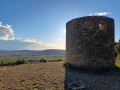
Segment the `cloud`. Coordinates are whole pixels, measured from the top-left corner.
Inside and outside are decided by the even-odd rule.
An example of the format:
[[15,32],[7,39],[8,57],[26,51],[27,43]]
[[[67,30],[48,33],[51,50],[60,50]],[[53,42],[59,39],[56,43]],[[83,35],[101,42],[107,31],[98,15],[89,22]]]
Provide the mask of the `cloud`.
[[35,44],[39,44],[43,45],[43,42],[39,40],[33,39],[20,39],[24,42]]
[[41,41],[37,40],[33,39],[35,40],[31,39],[23,39],[17,38],[13,40],[0,40],[0,50],[37,50],[52,49],[65,49],[65,45],[63,44],[59,44],[49,43],[45,43]]
[[65,45],[63,44],[58,44],[48,43],[44,45],[47,47],[52,47],[47,49],[52,49],[50,48],[55,49],[65,49]]
[[0,22],[0,26],[2,23],[3,22]]
[[1,24],[3,23],[1,21],[0,24],[0,39],[5,40],[11,39],[12,38],[13,40],[14,32],[11,28],[11,25],[6,24],[5,26]]
[[112,14],[113,13],[107,12],[102,12],[98,13],[88,14],[91,16],[95,15],[99,16]]
[[44,42],[40,40],[32,39],[26,38],[28,39],[22,38],[17,38],[14,36],[14,32],[11,27],[11,25],[6,24],[5,26],[1,24],[3,23],[1,21],[0,24],[0,50],[37,50],[52,49],[65,49],[65,45],[63,44],[46,43],[44,43]]

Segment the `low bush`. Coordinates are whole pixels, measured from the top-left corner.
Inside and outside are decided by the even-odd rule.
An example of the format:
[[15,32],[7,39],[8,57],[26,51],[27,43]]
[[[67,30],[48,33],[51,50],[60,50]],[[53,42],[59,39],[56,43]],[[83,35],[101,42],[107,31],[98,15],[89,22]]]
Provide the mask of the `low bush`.
[[29,63],[24,59],[20,59],[22,60],[17,60],[16,63],[16,65],[25,64]]
[[48,60],[46,59],[41,59],[40,62],[48,62]]
[[0,66],[5,66],[14,65],[27,64],[28,62],[24,59],[20,59],[22,60],[13,61],[7,62],[4,60],[3,59],[0,63]]
[[9,63],[4,60],[3,59],[0,63],[0,66],[2,66],[9,65],[7,64]]
[[57,61],[63,61],[65,59],[59,58],[55,58],[53,59],[49,59],[48,62]]
[[8,62],[8,65],[16,65],[16,61],[10,61],[12,62]]
[[[19,59],[21,60],[7,62],[4,60],[3,59],[0,63],[0,66],[4,66],[15,65],[26,64],[30,62],[28,62],[24,59]],[[57,58],[53,59],[41,59],[37,61],[33,61],[32,63],[36,63],[45,62],[49,62],[58,61],[62,61],[64,60],[60,58]]]
[[116,59],[120,59],[120,55],[119,54],[116,58]]
[[34,63],[38,63],[40,62],[34,61],[32,62]]
[[62,66],[65,67],[66,67],[66,62],[62,63]]

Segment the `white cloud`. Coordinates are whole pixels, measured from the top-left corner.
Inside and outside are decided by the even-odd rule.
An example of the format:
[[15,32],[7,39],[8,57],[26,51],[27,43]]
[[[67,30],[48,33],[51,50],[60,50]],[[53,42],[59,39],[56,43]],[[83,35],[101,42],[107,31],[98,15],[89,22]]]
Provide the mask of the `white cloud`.
[[45,44],[45,46],[50,47],[52,47],[47,49],[52,49],[50,48],[55,49],[65,49],[65,45],[63,44],[58,44],[49,43]]
[[43,43],[42,41],[29,39],[23,39],[17,38],[13,40],[0,40],[0,50],[37,50],[52,49],[65,49],[65,45],[64,44],[60,44],[48,43]]
[[89,14],[91,16],[95,15],[99,16],[112,14],[113,13],[107,12],[101,12],[97,13]]
[[0,22],[0,26],[2,23],[3,22]]
[[[13,35],[14,37],[14,32],[11,28],[11,25],[6,24],[5,26],[1,24],[3,23],[1,21],[0,24],[0,39],[5,40],[7,40],[12,38]],[[11,36],[11,37],[10,38],[10,36]]]
[[5,26],[1,24],[3,23],[1,21],[0,24],[0,50],[37,50],[52,49],[65,49],[65,45],[63,44],[46,43],[42,42],[44,41],[33,39],[28,39],[30,38],[25,39],[21,38],[17,38],[14,36],[14,32],[11,27],[11,25],[6,24]]
[[35,44],[39,44],[43,45],[43,42],[39,40],[33,39],[22,39],[23,42],[26,42]]

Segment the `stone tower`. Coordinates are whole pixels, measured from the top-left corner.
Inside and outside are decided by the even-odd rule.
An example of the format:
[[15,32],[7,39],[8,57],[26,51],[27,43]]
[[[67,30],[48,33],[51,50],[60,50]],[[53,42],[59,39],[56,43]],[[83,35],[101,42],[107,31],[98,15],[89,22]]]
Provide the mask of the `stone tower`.
[[85,17],[77,18],[72,20],[68,22],[67,21],[66,28],[66,62],[74,67],[81,68],[90,68],[94,69],[99,68],[107,68],[114,67],[115,65],[114,47],[114,21],[112,18],[101,16],[87,16]]

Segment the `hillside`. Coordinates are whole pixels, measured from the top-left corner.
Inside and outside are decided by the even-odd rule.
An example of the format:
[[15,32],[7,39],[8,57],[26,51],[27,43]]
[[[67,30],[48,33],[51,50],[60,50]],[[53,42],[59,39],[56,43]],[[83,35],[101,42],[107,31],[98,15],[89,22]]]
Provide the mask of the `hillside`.
[[48,49],[46,50],[0,50],[0,53],[19,53],[32,54],[37,54],[50,55],[64,55],[66,51],[65,50],[53,49]]

